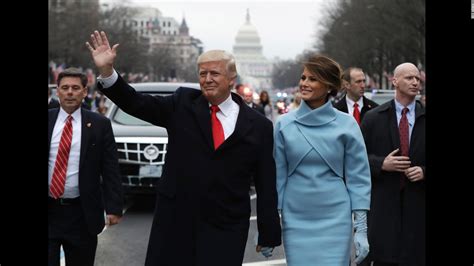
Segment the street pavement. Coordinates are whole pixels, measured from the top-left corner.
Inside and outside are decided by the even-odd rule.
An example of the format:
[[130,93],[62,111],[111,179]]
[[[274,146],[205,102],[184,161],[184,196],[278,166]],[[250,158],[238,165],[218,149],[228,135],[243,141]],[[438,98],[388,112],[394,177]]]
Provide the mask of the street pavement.
[[[98,236],[98,244],[95,263],[95,266],[140,266],[144,265],[148,241],[152,223],[155,198],[152,196],[129,198],[123,219],[120,224],[108,227]],[[256,200],[255,191],[250,191],[252,212],[250,220],[250,225],[249,234],[245,251],[243,266],[261,266],[265,265],[286,266],[283,246],[275,248],[272,258],[267,259],[260,254],[255,252],[255,237],[257,232],[256,219]]]

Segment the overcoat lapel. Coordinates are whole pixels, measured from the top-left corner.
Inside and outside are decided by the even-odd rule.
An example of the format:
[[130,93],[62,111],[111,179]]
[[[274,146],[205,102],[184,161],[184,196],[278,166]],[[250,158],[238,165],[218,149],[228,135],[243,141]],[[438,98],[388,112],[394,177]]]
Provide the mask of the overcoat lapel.
[[197,121],[201,133],[208,147],[214,149],[213,141],[212,136],[212,131],[210,111],[209,104],[207,100],[201,94],[192,104],[192,109]]
[[390,134],[393,146],[393,150],[397,149],[395,148],[400,148],[400,141],[399,132],[396,115],[395,104],[394,100],[392,100],[389,108],[388,109],[388,115],[390,131]]
[[420,141],[418,140],[421,138],[425,138],[424,131],[420,130],[418,120],[425,115],[425,109],[421,107],[421,104],[417,102],[415,106],[415,122],[410,139],[409,152],[410,157],[413,156],[413,152],[417,145]]

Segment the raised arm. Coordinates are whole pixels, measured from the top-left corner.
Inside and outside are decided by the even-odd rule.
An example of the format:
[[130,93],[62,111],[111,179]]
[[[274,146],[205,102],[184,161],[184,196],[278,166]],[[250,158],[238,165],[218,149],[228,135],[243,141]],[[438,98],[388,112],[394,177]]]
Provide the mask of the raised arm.
[[117,54],[117,48],[120,44],[116,44],[111,48],[108,40],[106,35],[104,31],[99,32],[96,30],[91,36],[91,43],[87,42],[86,43],[87,48],[89,49],[93,58],[95,64],[98,69],[101,76],[104,77],[110,77],[113,73],[113,63],[115,58]]

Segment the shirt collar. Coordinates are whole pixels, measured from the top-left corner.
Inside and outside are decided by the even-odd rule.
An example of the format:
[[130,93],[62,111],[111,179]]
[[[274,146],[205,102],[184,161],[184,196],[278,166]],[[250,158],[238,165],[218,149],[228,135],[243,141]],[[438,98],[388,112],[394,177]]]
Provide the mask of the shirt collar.
[[[67,118],[70,115],[61,107],[58,115],[58,119],[61,121],[65,122]],[[73,117],[73,121],[80,121],[81,117],[81,108],[79,108],[75,110],[71,115]]]
[[[416,101],[415,100],[406,106],[409,110],[408,114],[414,114],[415,107],[416,103]],[[395,105],[397,114],[400,113],[400,115],[402,111],[405,107],[395,99]]]
[[[346,95],[346,101],[348,104],[349,105],[352,107],[353,107],[355,102],[351,99],[349,98],[347,94]],[[357,102],[357,103],[360,109],[361,108],[363,107],[363,97],[360,97],[358,101]]]
[[[228,98],[220,104],[218,106],[220,110],[225,117],[229,116],[232,110],[232,104],[233,100],[232,99],[231,94],[229,94]],[[211,106],[210,104],[209,106]]]

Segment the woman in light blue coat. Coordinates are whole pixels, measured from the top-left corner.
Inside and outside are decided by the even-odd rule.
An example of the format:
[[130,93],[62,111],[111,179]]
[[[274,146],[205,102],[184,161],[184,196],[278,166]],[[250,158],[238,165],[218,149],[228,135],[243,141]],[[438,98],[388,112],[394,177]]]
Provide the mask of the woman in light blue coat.
[[[369,164],[362,134],[357,122],[352,116],[334,109],[328,98],[336,93],[341,84],[341,69],[336,61],[321,55],[310,56],[304,64],[304,69],[299,85],[302,101],[299,108],[280,117],[275,126],[275,146],[274,153],[277,169],[278,209],[282,210],[283,240],[288,266],[348,266],[350,262],[351,242],[353,238],[356,249],[356,263],[362,261],[368,253],[366,214],[370,205],[370,190],[371,186]],[[355,219],[354,223],[355,233],[352,238],[352,212]]]

